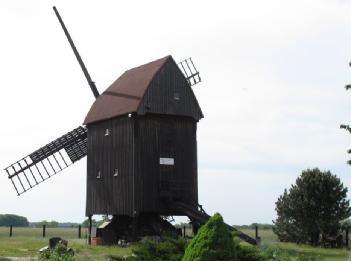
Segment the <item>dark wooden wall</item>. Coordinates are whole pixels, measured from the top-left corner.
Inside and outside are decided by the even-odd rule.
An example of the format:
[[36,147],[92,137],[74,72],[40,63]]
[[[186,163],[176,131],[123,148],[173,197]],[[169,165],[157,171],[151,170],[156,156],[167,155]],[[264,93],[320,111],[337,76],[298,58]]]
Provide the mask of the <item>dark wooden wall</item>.
[[[97,214],[109,214],[132,215],[133,211],[133,178],[133,123],[134,119],[126,116],[89,125],[88,132],[87,178],[86,215]],[[105,136],[106,129],[109,129],[109,135]],[[100,180],[97,177],[99,170],[101,174]],[[116,169],[118,170],[118,176],[114,176]]]
[[[137,116],[135,123],[135,130],[136,134],[135,143],[135,189],[136,209],[140,212],[154,211],[166,215],[176,215],[177,213],[172,207],[171,202],[177,200],[186,203],[190,205],[197,206],[198,201],[197,194],[197,153],[196,128],[196,121],[188,117],[176,117],[156,115]],[[164,165],[160,164],[160,158],[174,158],[174,165]]]
[[[104,214],[133,215],[135,209],[137,215],[142,212],[154,212],[165,215],[174,215],[181,214],[172,208],[171,202],[175,200],[183,202],[196,207],[198,202],[197,193],[197,157],[196,122],[193,118],[185,117],[154,115],[148,115],[142,116],[134,115],[130,117],[126,116],[93,124],[88,126],[88,158],[86,214]],[[174,158],[174,165],[160,165],[160,158]],[[109,128],[109,135],[105,136],[105,130]],[[114,177],[115,169],[118,169],[118,176]],[[101,177],[97,179],[98,171],[102,172]]]
[[138,114],[153,113],[157,114],[181,116],[187,116],[192,117],[197,120],[200,120],[203,116],[201,109],[195,96],[192,90],[184,76],[173,59],[169,59],[159,71],[151,82],[138,108]]

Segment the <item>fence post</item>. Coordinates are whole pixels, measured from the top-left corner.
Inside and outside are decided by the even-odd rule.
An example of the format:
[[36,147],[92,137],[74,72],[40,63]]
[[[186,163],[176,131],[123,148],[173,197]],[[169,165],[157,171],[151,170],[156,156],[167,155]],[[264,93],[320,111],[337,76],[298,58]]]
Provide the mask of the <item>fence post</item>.
[[258,225],[256,225],[255,228],[255,238],[257,241],[258,237]]
[[78,237],[80,240],[81,236],[81,225],[79,225],[78,228]]
[[183,229],[183,236],[185,239],[186,235],[186,228],[184,224]]
[[89,218],[88,236],[88,244],[91,245],[91,239],[92,225],[92,215],[89,215],[88,219]]
[[13,225],[10,225],[10,231],[9,236],[12,237],[13,231]]
[[45,238],[46,232],[46,226],[44,223],[43,228],[43,232],[42,235],[43,233],[43,238]]

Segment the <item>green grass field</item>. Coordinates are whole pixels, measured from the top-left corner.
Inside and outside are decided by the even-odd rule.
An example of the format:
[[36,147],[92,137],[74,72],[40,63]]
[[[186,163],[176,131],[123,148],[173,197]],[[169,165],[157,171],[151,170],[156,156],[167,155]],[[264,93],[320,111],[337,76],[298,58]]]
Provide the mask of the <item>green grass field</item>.
[[[78,239],[78,228],[47,228],[46,233],[46,238],[42,238],[42,228],[13,228],[13,237],[9,238],[9,228],[0,227],[0,257],[25,256],[37,256],[38,250],[42,247],[47,245],[49,237],[58,236],[67,239],[69,242],[69,246],[74,249],[78,260],[106,260],[104,256],[108,255],[121,256],[131,254],[132,248],[112,247],[102,247],[104,246],[92,247],[87,245],[86,234],[86,230],[82,229],[82,239]],[[319,255],[323,261],[347,261],[350,255],[350,250],[346,249],[334,249],[314,248],[309,246],[292,244],[293,243],[282,243],[278,242],[277,238],[271,230],[260,230],[259,235],[261,238],[261,246],[277,248],[288,253],[292,256],[296,256],[300,253],[311,255]],[[249,235],[254,236],[254,230],[248,230],[241,230]]]
[[[350,256],[350,249],[342,248],[344,249],[334,249],[317,247],[313,247],[305,245],[299,245],[291,243],[283,243],[279,242],[276,236],[272,230],[259,230],[259,235],[261,238],[261,246],[264,247],[266,246],[281,249],[287,252],[292,256],[296,256],[300,253],[301,254],[305,254],[309,255],[320,256],[322,261],[348,261]],[[255,233],[251,228],[246,230],[240,230],[243,232],[253,237],[254,237]]]
[[48,244],[48,239],[51,237],[61,237],[69,241],[69,247],[74,249],[76,258],[79,260],[106,260],[105,256],[107,255],[122,256],[131,254],[132,247],[127,248],[117,247],[108,247],[102,246],[94,247],[87,245],[86,234],[86,230],[82,228],[82,239],[78,238],[78,228],[46,228],[46,238],[42,237],[42,228],[13,228],[13,236],[9,238],[9,228],[0,227],[0,257],[20,257],[31,256],[33,257],[38,255],[38,250]]

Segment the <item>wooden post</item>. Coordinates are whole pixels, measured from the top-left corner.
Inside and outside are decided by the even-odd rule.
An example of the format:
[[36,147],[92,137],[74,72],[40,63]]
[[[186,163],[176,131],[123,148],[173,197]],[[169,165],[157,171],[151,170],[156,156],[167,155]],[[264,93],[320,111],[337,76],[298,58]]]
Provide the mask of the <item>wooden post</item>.
[[10,231],[9,236],[12,237],[13,231],[13,227],[14,226],[10,225]]
[[345,232],[346,233],[345,240],[346,242],[345,243],[347,248],[349,245],[349,227],[346,227]]
[[92,224],[92,215],[89,215],[88,219],[89,218],[88,236],[88,244],[91,245],[91,238]]
[[258,237],[258,225],[255,225],[255,238],[257,241]]
[[79,225],[78,228],[78,237],[80,240],[81,236],[81,225]]
[[43,238],[45,238],[46,232],[46,226],[44,223],[43,228],[43,234],[42,232]]
[[186,228],[184,224],[183,229],[183,236],[185,239],[186,235]]

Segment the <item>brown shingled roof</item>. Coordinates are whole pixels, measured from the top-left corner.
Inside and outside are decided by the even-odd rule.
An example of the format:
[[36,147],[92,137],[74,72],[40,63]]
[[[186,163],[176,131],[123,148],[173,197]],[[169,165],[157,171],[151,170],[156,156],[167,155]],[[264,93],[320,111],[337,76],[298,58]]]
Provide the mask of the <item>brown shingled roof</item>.
[[165,63],[168,59],[172,59],[170,55],[165,57],[143,65],[128,70],[123,74],[109,87],[96,99],[89,111],[84,121],[84,124],[89,124],[95,122],[112,118],[121,115],[137,111],[139,105],[150,83],[159,70]]

